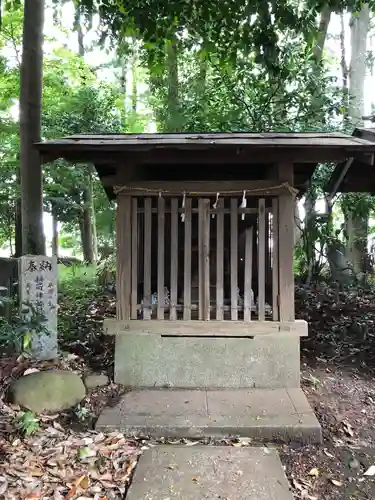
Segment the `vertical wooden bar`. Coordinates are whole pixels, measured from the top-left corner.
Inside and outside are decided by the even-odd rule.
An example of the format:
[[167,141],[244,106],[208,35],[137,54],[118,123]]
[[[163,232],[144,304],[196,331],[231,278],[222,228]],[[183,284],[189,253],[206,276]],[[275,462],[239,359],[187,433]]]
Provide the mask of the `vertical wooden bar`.
[[266,260],[266,242],[265,199],[259,199],[258,204],[258,321],[265,321],[265,282]]
[[204,320],[206,321],[210,319],[210,291],[209,268],[209,256],[210,220],[209,216],[210,212],[210,199],[199,199],[198,204],[198,251],[199,273],[199,320]]
[[151,273],[151,243],[152,221],[152,202],[151,198],[146,198],[144,202],[144,271],[144,286],[143,299],[144,303],[143,312],[143,319],[151,319],[152,307]]
[[177,320],[177,309],[176,309],[178,298],[178,199],[174,198],[171,201],[171,256],[170,289],[170,320]]
[[279,292],[279,229],[278,204],[278,198],[273,198],[272,201],[272,304],[273,320],[278,322],[279,318],[279,306],[278,302]]
[[230,219],[231,241],[231,252],[230,256],[231,268],[231,320],[238,320],[238,209],[237,205],[238,203],[236,198],[231,198],[230,203]]
[[224,198],[219,198],[217,206],[217,212],[216,216],[217,220],[216,243],[217,248],[216,249],[216,320],[224,320],[224,210]]
[[165,231],[165,201],[163,197],[159,196],[158,201],[158,250],[157,279],[157,298],[158,302],[157,307],[157,319],[164,320],[165,297],[164,290],[164,253]]
[[246,229],[245,244],[245,262],[244,285],[244,321],[251,321],[252,296],[252,275],[253,257],[252,259],[253,251],[253,227]]
[[[279,197],[279,311],[280,321],[294,321],[295,317],[294,290],[293,256],[294,250],[294,212],[294,196],[290,193]],[[287,182],[293,187],[293,163],[281,163],[278,165],[279,177],[280,182]]]
[[184,307],[183,318],[185,321],[191,319],[191,249],[192,227],[192,201],[190,197],[185,200],[185,216],[184,223],[185,229],[184,256]]
[[265,235],[266,233],[265,241],[265,275],[266,291],[272,279],[271,270],[271,255],[270,234],[271,230],[270,221],[270,214],[267,210],[267,204],[266,202],[265,225]]
[[130,196],[120,196],[117,197],[117,206],[116,233],[117,247],[116,260],[117,264],[116,277],[116,316],[118,320],[129,320],[131,312],[130,302],[131,290],[131,200]]
[[131,319],[137,319],[137,309],[138,287],[138,239],[138,200],[135,196],[132,199],[132,221],[131,244],[131,288],[132,286],[131,295]]

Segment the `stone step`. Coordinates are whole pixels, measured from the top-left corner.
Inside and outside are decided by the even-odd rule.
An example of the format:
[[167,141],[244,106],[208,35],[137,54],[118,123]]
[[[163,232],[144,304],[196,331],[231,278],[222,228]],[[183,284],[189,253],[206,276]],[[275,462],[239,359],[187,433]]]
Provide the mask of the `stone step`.
[[261,442],[285,442],[320,443],[322,438],[320,426],[302,390],[296,389],[248,389],[204,390],[148,389],[131,391],[125,394],[117,406],[104,409],[97,422],[96,430],[118,429],[126,433],[158,438],[162,437],[177,438],[200,439],[206,437],[219,438],[235,436],[248,437]]
[[189,447],[170,445],[168,446],[158,446],[144,452],[139,461],[130,487],[126,497],[127,500],[170,500],[174,499],[193,500],[221,499],[226,500],[294,500],[276,450],[260,447],[237,448],[220,446],[195,446]]

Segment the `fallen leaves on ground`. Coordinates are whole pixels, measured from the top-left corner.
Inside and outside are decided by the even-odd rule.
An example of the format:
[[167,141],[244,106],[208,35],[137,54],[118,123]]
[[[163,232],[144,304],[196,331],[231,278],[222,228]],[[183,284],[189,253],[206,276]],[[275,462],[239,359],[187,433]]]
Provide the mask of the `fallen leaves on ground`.
[[3,439],[0,443],[0,493],[8,500],[67,500],[115,500],[123,498],[130,481],[140,453],[136,443],[125,438],[123,434],[115,432],[109,434],[88,432],[84,433],[62,432],[58,424],[43,429],[36,438],[23,440],[18,438],[7,440]]

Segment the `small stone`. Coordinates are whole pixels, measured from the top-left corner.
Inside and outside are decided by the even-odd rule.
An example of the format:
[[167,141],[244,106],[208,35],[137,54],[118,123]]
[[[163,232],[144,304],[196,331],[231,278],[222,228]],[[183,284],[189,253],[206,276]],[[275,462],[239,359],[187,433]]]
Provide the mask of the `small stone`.
[[84,382],[87,389],[92,389],[97,387],[101,387],[105,386],[109,384],[109,379],[107,375],[103,374],[90,374],[85,377]]
[[360,464],[358,460],[354,458],[349,462],[349,467],[352,469],[358,469],[360,468]]
[[45,413],[56,412],[74,407],[85,397],[86,393],[85,387],[79,375],[72,372],[60,370],[52,370],[50,371],[41,371],[24,376],[15,381],[11,384],[10,391],[12,402],[36,413]]

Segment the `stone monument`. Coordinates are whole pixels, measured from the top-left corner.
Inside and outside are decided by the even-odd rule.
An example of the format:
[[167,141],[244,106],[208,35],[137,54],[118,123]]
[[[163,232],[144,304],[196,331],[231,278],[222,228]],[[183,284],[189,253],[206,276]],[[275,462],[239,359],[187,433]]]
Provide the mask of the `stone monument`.
[[26,255],[19,258],[19,294],[21,314],[26,321],[31,319],[34,313],[39,318],[40,324],[32,335],[31,342],[31,349],[35,357],[41,360],[52,359],[57,357],[57,261],[56,257]]

